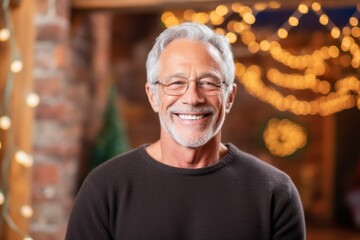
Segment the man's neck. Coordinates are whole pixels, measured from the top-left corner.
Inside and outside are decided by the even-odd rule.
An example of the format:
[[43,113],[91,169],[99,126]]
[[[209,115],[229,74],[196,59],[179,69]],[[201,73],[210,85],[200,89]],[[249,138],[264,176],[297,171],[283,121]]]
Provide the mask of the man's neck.
[[227,150],[226,146],[221,143],[220,140],[221,137],[220,134],[216,136],[204,145],[197,148],[191,148],[180,145],[171,138],[162,138],[156,142],[151,145],[147,147],[147,152],[156,160],[170,166],[181,168],[201,168],[209,166],[215,164],[222,157],[226,154]]

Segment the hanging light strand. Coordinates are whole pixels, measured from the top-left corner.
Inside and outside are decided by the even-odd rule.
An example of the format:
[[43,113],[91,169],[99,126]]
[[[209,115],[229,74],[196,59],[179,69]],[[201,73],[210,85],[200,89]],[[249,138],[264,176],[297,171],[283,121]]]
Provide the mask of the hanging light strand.
[[[0,104],[0,131],[2,139],[7,139],[5,144],[0,143],[3,158],[1,160],[1,170],[0,197],[1,217],[0,219],[1,227],[3,222],[7,224],[11,230],[15,232],[25,240],[33,240],[30,236],[20,228],[10,215],[10,191],[9,187],[10,171],[12,160],[15,159],[17,163],[26,168],[31,167],[33,161],[31,156],[20,149],[16,150],[17,148],[15,143],[14,134],[15,129],[12,126],[12,113],[10,107],[14,89],[15,74],[20,72],[23,67],[18,47],[14,35],[13,27],[10,15],[10,0],[3,0],[1,7],[1,16],[5,17],[3,20],[4,26],[0,26],[0,44],[7,43],[10,49],[10,64],[5,81],[4,90]],[[24,205],[19,209],[19,213],[25,218],[31,217],[32,210],[30,206]],[[36,100],[35,94],[30,94],[35,100],[30,101],[35,106],[38,101],[34,102]]]
[[[321,7],[313,11],[319,16],[319,20],[321,24],[321,19],[326,19],[326,21],[322,24],[326,26],[329,30],[332,37],[339,40],[341,44],[341,49],[345,52],[349,52],[352,56],[352,60],[351,65],[355,68],[360,68],[360,48],[353,37],[355,31],[351,31],[356,28],[360,37],[360,29],[357,27],[358,23],[358,18],[356,18],[359,12],[360,4],[358,4],[355,13],[349,18],[349,22],[341,31],[333,22],[324,12]],[[345,35],[348,31],[346,30],[348,27],[350,31],[350,34]],[[350,25],[353,28],[349,28]]]
[[313,115],[318,114],[322,116],[326,116],[340,111],[346,109],[352,108],[358,104],[360,93],[360,81],[353,76],[344,78],[337,82],[335,92],[331,92],[325,96],[320,96],[313,100],[309,101],[300,100],[293,95],[284,95],[278,91],[271,87],[266,85],[262,79],[262,71],[260,66],[254,65],[247,67],[240,63],[236,63],[236,75],[239,82],[243,84],[247,92],[257,98],[271,105],[280,111],[289,111],[297,115]]

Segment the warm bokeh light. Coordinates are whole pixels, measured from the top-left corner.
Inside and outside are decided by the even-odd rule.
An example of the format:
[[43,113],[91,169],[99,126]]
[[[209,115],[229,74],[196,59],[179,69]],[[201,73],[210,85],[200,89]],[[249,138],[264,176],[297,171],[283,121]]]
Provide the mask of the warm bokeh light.
[[360,28],[358,27],[353,27],[351,30],[351,35],[356,38],[359,38],[360,36]]
[[4,28],[2,29],[0,29],[0,41],[5,41],[9,40],[10,36],[10,31],[8,29]]
[[214,25],[219,25],[223,23],[224,22],[224,18],[221,16],[215,11],[211,11],[209,15],[211,23]]
[[193,22],[197,22],[205,24],[209,21],[210,18],[208,14],[204,12],[198,12],[200,13],[196,13],[192,15],[192,20]]
[[222,28],[217,28],[213,30],[215,31],[215,32],[222,35],[225,35],[225,30]]
[[333,45],[329,47],[328,53],[331,58],[337,58],[339,55],[340,51],[339,51],[338,47],[337,47]]
[[253,53],[257,53],[260,49],[260,47],[258,43],[254,41],[253,41],[248,44],[248,48],[249,52]]
[[326,14],[322,14],[319,19],[319,22],[323,25],[327,25],[329,23],[329,19],[327,15]]
[[162,22],[163,22],[166,27],[172,27],[170,26],[178,25],[180,22],[178,18],[171,12],[169,11],[167,11],[163,13],[161,17]]
[[341,49],[344,51],[348,51],[353,42],[353,39],[351,37],[347,36],[345,36],[342,40],[341,45]]
[[239,13],[240,13],[241,9],[243,6],[244,5],[238,2],[235,2],[231,4],[231,7],[232,11]]
[[354,27],[358,26],[359,22],[359,20],[355,17],[351,17],[349,20],[350,25]]
[[16,73],[20,72],[23,68],[23,64],[21,60],[14,60],[11,64],[10,68],[12,72]]
[[9,117],[7,116],[1,116],[0,119],[0,128],[4,130],[6,130],[10,128],[11,126],[11,121]]
[[300,13],[304,14],[308,13],[309,9],[308,6],[304,5],[306,4],[301,3],[300,5],[299,3],[298,10]]
[[25,205],[21,207],[20,210],[20,211],[23,217],[24,216],[26,218],[31,218],[33,215],[33,210],[29,205]]
[[266,146],[273,155],[283,157],[288,156],[292,154],[299,149],[305,147],[307,140],[307,134],[305,129],[299,125],[287,119],[282,119],[272,118],[268,123],[263,134],[263,138]]
[[245,14],[249,13],[252,14],[253,12],[251,8],[247,6],[243,6],[240,8],[240,12],[239,13],[242,18]]
[[5,201],[5,197],[2,191],[0,191],[0,205],[3,205]]
[[31,167],[33,164],[33,160],[32,156],[31,156],[23,151],[21,150],[20,150],[15,153],[15,158],[16,162],[24,166],[25,167]]
[[280,28],[277,33],[278,33],[278,36],[283,39],[287,38],[288,35],[288,31],[286,29],[282,28]]
[[240,63],[235,63],[235,73],[237,77],[241,77],[245,72],[246,69],[244,65]]
[[247,45],[250,43],[254,42],[255,40],[256,42],[256,38],[255,34],[250,31],[246,31],[242,34],[241,38],[243,43]]
[[253,6],[253,8],[257,11],[263,11],[267,8],[267,4],[264,2],[256,2]]
[[228,6],[222,5],[218,5],[215,10],[218,15],[221,16],[225,16],[229,11],[227,7]]
[[[191,9],[187,9],[189,10],[185,10],[183,14],[183,16],[186,21],[190,21],[192,20],[192,16],[196,13],[195,10]],[[162,20],[163,22],[163,19]]]
[[235,32],[239,33],[243,33],[245,31],[250,29],[249,25],[242,22],[235,22],[233,26]]
[[342,33],[347,36],[351,34],[351,29],[350,28],[345,26],[342,30]]
[[260,42],[260,49],[263,51],[269,51],[271,46],[269,42],[270,41],[264,40]]
[[331,34],[331,35],[334,39],[338,39],[339,38],[341,33],[339,28],[335,27],[333,29],[332,27]]
[[279,9],[281,7],[281,3],[277,1],[270,1],[268,4],[269,8],[274,9]]
[[237,41],[237,37],[236,34],[232,33],[233,32],[229,32],[225,35],[228,40],[231,44],[236,42]]
[[352,67],[355,68],[359,68],[360,66],[360,60],[358,59],[352,59],[351,64]]
[[291,16],[288,20],[289,24],[292,26],[298,26],[299,22],[299,19],[293,16]]
[[320,3],[316,2],[313,2],[311,6],[312,10],[318,12],[316,11],[320,11],[321,10],[321,6]]
[[255,23],[256,19],[252,13],[248,12],[249,13],[245,13],[243,16],[244,23],[245,21],[246,23],[251,25]]
[[27,96],[26,100],[26,104],[27,102],[28,106],[33,107],[37,107],[39,104],[40,100],[39,96],[35,93],[31,93]]

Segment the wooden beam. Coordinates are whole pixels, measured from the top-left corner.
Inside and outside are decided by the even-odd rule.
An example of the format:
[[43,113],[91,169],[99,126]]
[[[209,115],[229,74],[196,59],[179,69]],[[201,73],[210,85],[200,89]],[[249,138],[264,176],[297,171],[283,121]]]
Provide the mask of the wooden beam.
[[216,6],[220,2],[216,0],[201,0],[193,1],[185,0],[181,1],[177,0],[173,1],[167,0],[109,0],[76,0],[72,2],[72,8],[78,10],[125,10],[142,11],[146,12],[148,11],[169,9],[178,8],[190,8],[188,7],[197,8],[207,8]]
[[[8,147],[15,147],[15,149],[20,149],[27,153],[31,153],[32,139],[31,128],[32,130],[32,110],[26,104],[26,97],[32,88],[32,71],[34,38],[35,34],[33,21],[36,3],[35,0],[28,0],[24,1],[11,1],[12,5],[18,3],[18,5],[14,5],[10,8],[10,12],[14,34],[23,66],[22,72],[16,73],[13,80],[14,84],[11,99],[10,107],[12,124],[11,127],[11,132],[5,132],[0,136],[2,141],[6,143],[0,152],[0,164],[4,159],[3,151]],[[30,205],[31,197],[31,168],[27,168],[17,163],[13,156],[8,171],[9,179],[7,179],[9,190],[9,195],[7,200],[10,200],[9,205],[9,212],[13,221],[23,233],[27,233],[29,228],[29,219],[23,216],[20,210],[23,205]],[[3,93],[11,60],[11,53],[10,42],[7,41],[0,44],[0,87],[1,93]],[[7,225],[0,239],[22,240],[23,236],[16,232]],[[8,140],[13,138],[13,141]]]
[[201,0],[193,1],[185,0],[181,1],[177,0],[172,1],[170,0],[135,0],[137,1],[131,0],[74,0],[71,5],[75,8],[93,9],[96,8],[114,9],[129,8],[138,8],[157,7],[161,7],[171,5],[182,5],[212,3],[217,3],[220,1],[214,0]]
[[[235,2],[239,2],[242,4],[250,6],[254,4],[260,2],[255,0],[243,0],[241,1],[227,0],[163,0],[72,0],[72,8],[80,10],[95,10],[99,9],[112,10],[116,10],[129,9],[146,11],[150,9],[157,9],[159,10],[167,8],[207,8],[215,6],[221,4],[226,4]],[[319,0],[318,2],[325,6],[333,7],[348,6],[355,6],[359,3],[358,0]],[[282,6],[287,7],[293,7],[304,1],[296,0],[277,0]]]

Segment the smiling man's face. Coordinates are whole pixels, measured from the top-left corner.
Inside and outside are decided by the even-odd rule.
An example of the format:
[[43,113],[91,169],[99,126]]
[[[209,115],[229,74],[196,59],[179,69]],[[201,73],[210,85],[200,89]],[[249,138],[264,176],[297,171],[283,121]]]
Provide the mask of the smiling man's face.
[[196,148],[202,146],[219,133],[225,118],[226,113],[230,108],[233,100],[234,90],[226,96],[224,87],[218,95],[212,96],[204,96],[196,86],[196,81],[205,77],[211,76],[223,80],[223,75],[221,69],[221,58],[219,53],[212,45],[197,41],[181,39],[172,41],[160,56],[158,80],[162,82],[174,76],[185,78],[189,80],[189,88],[183,95],[177,96],[169,96],[164,93],[161,85],[158,85],[158,93],[149,98],[154,110],[158,112],[161,124],[161,134],[168,134],[179,144],[186,147]]

